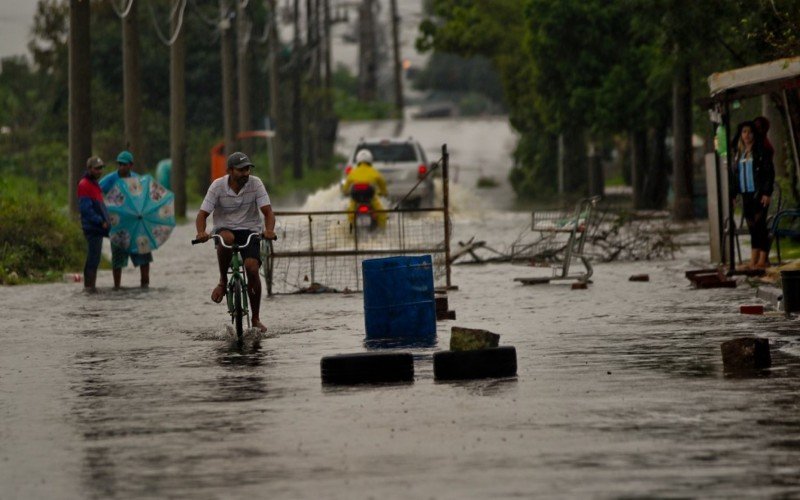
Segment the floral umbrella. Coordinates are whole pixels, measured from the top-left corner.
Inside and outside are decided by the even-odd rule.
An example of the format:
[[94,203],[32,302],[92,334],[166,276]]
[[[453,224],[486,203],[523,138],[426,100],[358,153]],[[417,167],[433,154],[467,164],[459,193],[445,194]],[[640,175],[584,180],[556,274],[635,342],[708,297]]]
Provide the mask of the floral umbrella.
[[126,249],[131,253],[145,254],[163,245],[167,240],[176,224],[174,213],[174,194],[159,184],[149,175],[144,176],[120,178],[104,197],[111,220],[110,238],[113,245]]

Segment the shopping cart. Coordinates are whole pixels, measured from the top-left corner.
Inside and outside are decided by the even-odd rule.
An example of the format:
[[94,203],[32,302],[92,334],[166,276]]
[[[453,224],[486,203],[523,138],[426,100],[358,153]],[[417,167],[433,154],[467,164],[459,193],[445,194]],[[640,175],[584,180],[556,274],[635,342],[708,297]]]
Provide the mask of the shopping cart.
[[[555,280],[573,280],[586,283],[594,272],[588,257],[584,252],[586,238],[595,224],[596,207],[601,197],[597,196],[580,200],[573,211],[533,211],[531,230],[539,235],[534,242],[512,244],[512,261],[524,261],[535,266],[550,266],[553,274],[548,277],[521,277],[514,280],[527,285],[548,283]],[[579,262],[584,266],[584,271],[570,273],[573,261]]]

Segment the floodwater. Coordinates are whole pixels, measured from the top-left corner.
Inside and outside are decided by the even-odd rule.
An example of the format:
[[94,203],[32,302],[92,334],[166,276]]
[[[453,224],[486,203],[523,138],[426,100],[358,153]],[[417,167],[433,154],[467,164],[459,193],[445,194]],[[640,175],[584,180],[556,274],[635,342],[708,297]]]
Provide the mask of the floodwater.
[[[319,364],[322,356],[365,351],[362,295],[289,295],[265,299],[262,308],[270,334],[239,349],[227,331],[224,307],[208,299],[216,279],[212,245],[191,246],[192,224],[178,227],[167,245],[156,253],[150,290],[138,290],[136,272],[125,270],[122,291],[112,292],[110,272],[101,272],[99,295],[83,295],[80,284],[68,283],[0,288],[3,327],[0,336],[0,497],[7,499],[50,498],[600,498],[795,498],[800,496],[800,369],[796,322],[779,317],[739,316],[738,305],[754,302],[754,289],[692,290],[682,273],[707,256],[706,247],[687,247],[674,261],[598,264],[589,290],[571,290],[567,283],[525,287],[511,280],[543,270],[505,264],[454,267],[450,305],[459,319],[438,323],[438,346],[415,349],[415,382],[388,386],[332,387],[321,385]],[[519,369],[516,378],[448,383],[433,381],[432,353],[447,348],[452,324],[500,332],[502,345],[516,346]],[[499,249],[515,240],[528,223],[528,214],[486,210],[479,213],[456,212],[454,240],[485,239]],[[774,367],[758,376],[739,378],[723,374],[719,343],[747,333],[771,338]],[[649,272],[651,282],[628,282],[629,275]]]

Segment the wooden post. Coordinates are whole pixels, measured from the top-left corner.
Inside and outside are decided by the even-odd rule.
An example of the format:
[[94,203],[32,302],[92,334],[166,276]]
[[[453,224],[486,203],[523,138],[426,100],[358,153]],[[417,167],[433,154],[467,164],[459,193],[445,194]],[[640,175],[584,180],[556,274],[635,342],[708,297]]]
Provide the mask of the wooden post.
[[124,121],[125,148],[130,150],[134,155],[134,169],[141,172],[147,163],[147,156],[144,150],[141,122],[142,107],[141,90],[140,53],[138,18],[138,0],[131,0],[130,10],[122,20],[123,30],[122,36],[123,66]]
[[301,53],[299,11],[299,0],[294,0],[294,12],[293,23],[294,35],[292,51],[292,60],[291,64],[292,72],[292,91],[293,95],[292,114],[292,147],[293,177],[300,180],[303,176],[302,151],[303,138],[302,133],[301,80],[302,60]]
[[363,0],[359,10],[359,99],[363,101],[372,101],[376,98],[377,82],[377,64],[375,36],[375,24],[373,8],[374,0]]
[[451,279],[451,266],[450,257],[451,253],[450,246],[450,240],[451,232],[449,212],[449,154],[447,150],[447,145],[443,143],[442,147],[443,203],[444,212],[445,243],[446,282],[446,286],[449,290],[452,286]]
[[91,76],[90,35],[90,0],[70,0],[69,25],[69,50],[68,61],[69,83],[69,165],[68,188],[70,213],[77,217],[78,212],[77,185],[86,168],[86,162],[92,152],[92,135],[90,90]]
[[733,275],[735,271],[735,242],[736,236],[735,232],[734,209],[734,204],[731,192],[733,185],[731,176],[732,168],[732,157],[730,147],[731,136],[730,133],[730,105],[726,101],[723,116],[723,121],[726,133],[726,161],[727,169],[726,174],[728,178],[727,187],[725,194],[727,198],[726,202],[728,207],[728,260],[729,268],[727,274],[729,276]]
[[[248,50],[249,46],[250,30],[250,26],[245,9],[245,3],[240,0],[236,0],[236,50],[238,97],[238,131],[241,132],[252,130],[251,97],[250,67]],[[248,154],[252,154],[252,140],[246,139],[241,147]]]
[[[186,217],[187,196],[186,191],[186,112],[185,89],[185,30],[179,24],[179,16],[175,15],[172,19],[172,32],[176,37],[170,48],[170,152],[171,164],[170,179],[171,187],[175,197],[175,215],[180,218]],[[174,0],[174,4],[178,4],[183,0]],[[180,32],[176,33],[180,28]]]
[[278,125],[280,121],[279,68],[279,59],[280,41],[277,26],[277,11],[276,0],[269,0],[270,14],[270,32],[269,36],[270,46],[270,54],[269,58],[270,72],[269,90],[270,100],[270,125],[275,134],[272,138],[272,148],[270,160],[272,163],[271,170],[274,176],[270,180],[275,183],[280,181],[282,174],[282,165],[281,167],[283,144],[283,134],[287,130],[285,127],[278,131]]
[[397,11],[397,0],[391,0],[391,10],[392,34],[394,50],[394,62],[395,98],[396,113],[399,120],[403,120],[404,106],[402,75],[402,69],[399,38],[399,17]]
[[326,117],[332,109],[332,97],[330,94],[332,88],[331,49],[331,33],[330,4],[330,0],[324,0],[324,37],[325,41],[324,46],[324,86],[326,90],[325,105]]
[[221,56],[223,120],[223,124],[225,151],[226,156],[233,154],[235,145],[234,116],[234,96],[233,94],[234,62],[231,52],[232,48],[229,0],[220,0],[220,20]]

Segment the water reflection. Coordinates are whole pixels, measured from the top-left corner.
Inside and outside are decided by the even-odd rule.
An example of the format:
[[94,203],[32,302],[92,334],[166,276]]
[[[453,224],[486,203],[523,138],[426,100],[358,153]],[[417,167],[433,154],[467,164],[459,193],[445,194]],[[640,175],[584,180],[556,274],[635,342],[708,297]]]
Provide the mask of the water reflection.
[[226,368],[233,367],[257,367],[262,365],[264,359],[265,353],[261,348],[261,344],[259,340],[245,342],[240,345],[237,340],[233,339],[227,342],[224,346],[218,349],[216,361],[221,366]]
[[[176,465],[190,463],[215,464],[219,453],[210,443],[224,443],[252,431],[252,422],[265,410],[253,403],[270,395],[265,374],[268,353],[258,341],[241,345],[226,343],[209,348],[205,345],[197,351],[198,363],[186,364],[184,351],[161,346],[149,349],[124,349],[113,351],[85,351],[77,354],[71,369],[73,379],[70,415],[83,442],[80,477],[88,497],[106,498],[144,491],[156,496],[173,488],[190,490],[201,475],[206,481],[223,473],[218,471],[193,471],[188,476],[177,470]],[[224,485],[230,478],[226,475],[211,481]],[[239,449],[258,454],[263,451],[246,448]],[[248,477],[240,477],[241,485],[248,482]]]
[[516,389],[518,378],[516,376],[504,378],[496,379],[462,380],[449,381],[451,380],[435,381],[436,385],[448,385],[470,395],[481,396],[494,396],[504,394]]
[[[77,355],[75,365],[77,367],[79,382],[73,387],[78,397],[75,401],[72,412],[79,430],[87,442],[96,442],[103,439],[102,431],[111,411],[108,407],[109,398],[118,396],[121,392],[119,387],[108,380],[110,362],[108,357],[92,350]],[[86,445],[83,451],[81,478],[88,490],[98,497],[112,497],[117,495],[116,463],[114,454],[106,446]]]
[[437,346],[438,341],[436,337],[425,338],[423,337],[394,337],[396,338],[374,339],[366,339],[363,344],[366,349],[371,350],[405,348],[432,348]]

